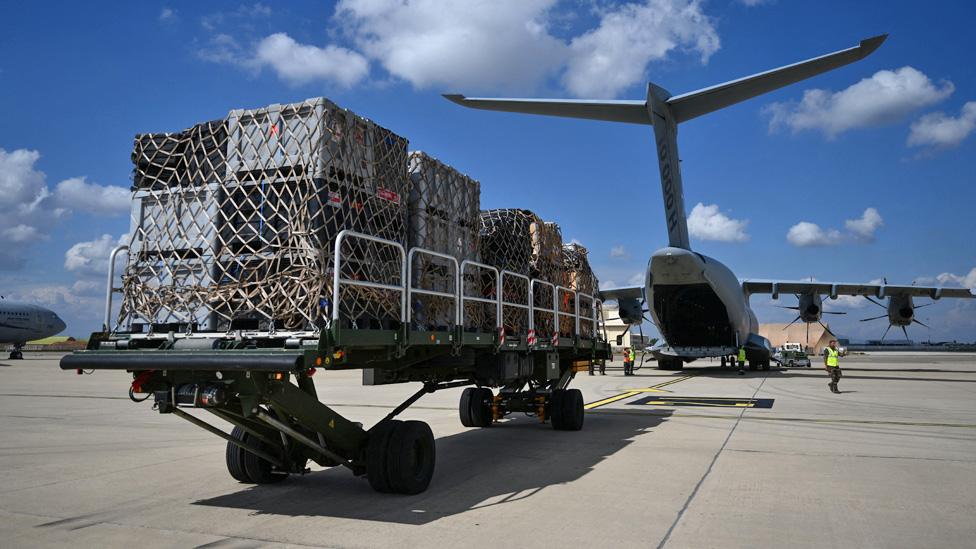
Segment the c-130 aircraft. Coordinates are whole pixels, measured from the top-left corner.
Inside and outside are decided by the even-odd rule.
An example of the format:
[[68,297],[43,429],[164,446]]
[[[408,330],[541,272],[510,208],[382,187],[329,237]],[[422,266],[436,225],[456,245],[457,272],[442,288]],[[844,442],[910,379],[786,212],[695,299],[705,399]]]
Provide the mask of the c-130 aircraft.
[[[699,358],[731,356],[744,346],[750,368],[769,368],[772,349],[768,340],[758,334],[758,320],[749,305],[749,295],[755,293],[796,293],[809,306],[822,296],[857,295],[889,299],[889,322],[903,327],[913,320],[913,297],[976,297],[969,290],[931,287],[789,281],[748,281],[741,283],[725,265],[690,248],[677,143],[677,124],[866,58],[888,38],[886,34],[862,40],[857,46],[685,94],[673,96],[666,90],[652,83],[648,83],[646,100],[573,100],[551,99],[475,98],[448,93],[445,98],[469,108],[649,125],[654,129],[669,245],[651,254],[646,271],[644,285],[600,291],[601,298],[618,300],[620,319],[629,325],[642,323],[645,303],[664,340],[652,349],[660,369],[681,369],[685,363]],[[805,322],[820,321],[819,305],[815,314],[800,315]]]

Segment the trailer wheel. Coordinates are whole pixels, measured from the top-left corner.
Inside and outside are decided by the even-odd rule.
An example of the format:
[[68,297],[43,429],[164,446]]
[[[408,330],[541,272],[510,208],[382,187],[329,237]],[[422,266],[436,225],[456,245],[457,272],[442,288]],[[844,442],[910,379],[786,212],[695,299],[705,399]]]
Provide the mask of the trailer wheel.
[[405,421],[394,427],[390,436],[388,448],[387,471],[390,487],[394,492],[411,495],[418,494],[426,490],[433,476],[436,455],[434,437],[429,425],[420,421]]
[[471,406],[476,388],[469,387],[464,389],[461,395],[459,403],[459,414],[462,425],[466,427],[474,427],[475,425],[472,418],[472,406]]
[[389,420],[380,422],[369,430],[366,461],[367,477],[371,487],[377,492],[386,493],[391,491],[387,464],[388,448],[392,432],[401,422],[397,420]]
[[466,388],[462,393],[459,404],[459,415],[463,426],[470,427],[488,427],[492,424],[493,418],[491,403],[494,396],[491,390],[486,388]]
[[580,430],[583,426],[584,416],[583,399],[582,394],[578,389],[563,390],[557,389],[552,391],[550,403],[550,412],[552,425],[555,430],[576,431]]
[[762,369],[765,371],[769,371],[771,367],[770,364],[769,360],[765,360],[762,364]]
[[[236,480],[243,483],[253,483],[244,468],[243,461],[246,450],[228,441],[226,449],[225,458],[227,469],[231,476]],[[231,436],[238,440],[243,440],[246,433],[240,426],[235,426],[231,434]]]
[[[242,459],[244,471],[251,482],[258,484],[268,484],[280,482],[284,480],[288,477],[288,473],[273,470],[274,466],[269,462],[244,449]],[[265,443],[245,432],[242,438],[243,441],[253,444],[266,451],[270,450],[269,446]]]
[[475,426],[485,428],[491,426],[493,421],[492,402],[494,398],[493,392],[487,388],[477,388],[473,394],[474,398],[471,401],[471,418]]

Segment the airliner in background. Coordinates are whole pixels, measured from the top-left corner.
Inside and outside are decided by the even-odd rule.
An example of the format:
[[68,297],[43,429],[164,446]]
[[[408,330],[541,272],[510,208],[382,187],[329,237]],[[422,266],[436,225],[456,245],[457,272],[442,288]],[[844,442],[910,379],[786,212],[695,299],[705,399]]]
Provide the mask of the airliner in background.
[[0,300],[0,344],[13,344],[13,348],[10,352],[9,359],[23,359],[22,348],[27,342],[55,335],[63,331],[66,327],[65,322],[54,312],[46,308],[31,304],[4,300]]

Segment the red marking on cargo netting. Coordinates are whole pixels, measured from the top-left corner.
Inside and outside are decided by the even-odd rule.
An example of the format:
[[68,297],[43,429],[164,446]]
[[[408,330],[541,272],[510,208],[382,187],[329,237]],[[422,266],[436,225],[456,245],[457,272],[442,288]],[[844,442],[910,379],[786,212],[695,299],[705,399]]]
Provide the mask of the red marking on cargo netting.
[[559,335],[558,332],[556,332],[552,334],[551,340],[551,344],[554,346],[558,346]]
[[499,329],[499,345],[504,345],[506,336],[504,326],[500,326]]
[[398,204],[400,203],[400,195],[394,191],[386,188],[381,187],[376,190],[376,196],[385,200]]
[[536,335],[535,330],[531,329],[528,332],[527,342],[529,346],[535,345],[536,341]]

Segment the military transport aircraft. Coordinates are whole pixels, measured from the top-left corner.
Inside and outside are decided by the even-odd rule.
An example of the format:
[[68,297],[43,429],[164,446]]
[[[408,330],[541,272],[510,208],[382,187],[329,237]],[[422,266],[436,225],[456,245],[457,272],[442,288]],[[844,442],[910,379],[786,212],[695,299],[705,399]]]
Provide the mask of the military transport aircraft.
[[[967,290],[954,290],[930,287],[790,282],[768,282],[768,287],[750,283],[744,286],[726,266],[714,259],[692,251],[689,240],[677,143],[678,124],[865,58],[883,43],[887,34],[860,41],[857,46],[700,90],[676,96],[650,82],[645,100],[595,100],[468,98],[462,95],[444,95],[448,99],[463,106],[480,109],[651,125],[655,134],[669,245],[653,253],[647,266],[644,285],[601,291],[601,298],[618,300],[621,319],[628,324],[642,323],[645,303],[665,341],[653,349],[660,369],[681,369],[684,363],[698,358],[727,356],[744,346],[751,367],[768,367],[772,350],[769,341],[758,334],[758,321],[749,305],[748,294],[787,292],[811,296],[807,309],[822,296],[861,295],[881,299],[889,295],[889,321],[901,327],[912,321],[912,296],[943,297],[975,297]],[[819,320],[820,304],[816,313],[804,317]]]
[[36,305],[0,300],[0,344],[13,344],[13,349],[10,353],[9,359],[23,359],[21,348],[29,341],[56,335],[65,329],[66,325],[53,311]]

